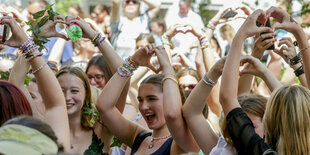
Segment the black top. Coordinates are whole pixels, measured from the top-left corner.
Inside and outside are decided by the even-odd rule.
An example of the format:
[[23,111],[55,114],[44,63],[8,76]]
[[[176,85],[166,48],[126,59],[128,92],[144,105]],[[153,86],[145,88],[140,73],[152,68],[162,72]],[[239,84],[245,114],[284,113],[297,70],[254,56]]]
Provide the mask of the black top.
[[229,131],[230,136],[237,151],[239,155],[262,155],[265,151],[270,150],[271,150],[269,147],[260,136],[255,133],[254,127],[251,120],[248,117],[244,111],[240,108],[236,108],[229,112],[229,113],[226,118],[227,122],[227,127]]
[[[132,150],[131,155],[135,155],[133,154],[137,151],[141,144],[143,140],[147,137],[152,135],[151,132],[143,131],[142,132],[138,134],[135,138],[134,143],[132,147]],[[170,138],[166,140],[164,144],[157,150],[150,155],[170,155],[171,145],[173,141],[173,139],[171,136]]]
[[85,150],[84,155],[105,155],[109,153],[103,153],[102,150],[104,147],[104,143],[102,142],[100,138],[98,138],[98,137],[94,131],[93,129],[92,132],[92,142],[90,146],[89,146],[87,150]]

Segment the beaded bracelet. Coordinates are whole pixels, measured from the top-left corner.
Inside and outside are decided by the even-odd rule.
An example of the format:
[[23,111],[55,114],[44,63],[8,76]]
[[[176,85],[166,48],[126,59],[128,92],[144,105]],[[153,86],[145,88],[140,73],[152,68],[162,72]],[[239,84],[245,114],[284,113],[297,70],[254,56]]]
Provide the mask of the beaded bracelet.
[[201,49],[204,49],[210,46],[208,45],[210,44],[208,40],[206,39],[200,41]]
[[26,56],[26,58],[29,62],[31,59],[37,58],[35,57],[43,56],[43,53],[41,52],[37,52],[39,53],[36,53],[33,55]]
[[[216,83],[207,76],[207,72],[202,79],[205,84],[212,87],[216,85]],[[206,81],[206,79],[207,79],[207,80]]]
[[34,74],[41,70],[42,69],[44,69],[42,68],[48,64],[46,63],[45,63],[38,68],[31,73]]
[[119,66],[117,71],[120,76],[124,77],[128,77],[133,75],[133,73],[127,68],[123,66],[120,66],[120,68]]
[[39,48],[39,46],[35,45],[36,44],[32,41],[26,46],[25,50],[22,51],[22,55],[26,57],[28,57],[30,53]]
[[33,41],[33,38],[31,37],[29,38],[22,44],[21,45],[19,48],[21,51],[25,50],[26,46],[29,45],[30,42]]
[[106,37],[101,34],[102,33],[97,33],[96,31],[96,34],[94,38],[92,39],[92,43],[96,46],[98,46],[104,42],[106,38]]

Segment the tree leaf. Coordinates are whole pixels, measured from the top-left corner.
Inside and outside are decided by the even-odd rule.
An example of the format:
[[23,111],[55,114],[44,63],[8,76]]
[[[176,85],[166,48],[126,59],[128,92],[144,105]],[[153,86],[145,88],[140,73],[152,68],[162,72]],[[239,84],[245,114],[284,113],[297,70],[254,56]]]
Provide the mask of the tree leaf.
[[33,33],[38,34],[40,33],[40,30],[38,26],[33,26],[32,24],[31,28],[33,32]]
[[49,41],[46,37],[39,36],[38,39],[40,41],[45,44],[46,43]]
[[46,10],[42,10],[38,12],[34,14],[33,15],[34,20],[35,19],[39,19],[40,18],[44,15]]
[[54,3],[52,4],[47,4],[45,8],[45,10],[49,10],[53,8],[51,7],[55,4]]
[[37,25],[38,27],[42,27],[49,19],[49,18],[50,17],[47,16],[43,17]]

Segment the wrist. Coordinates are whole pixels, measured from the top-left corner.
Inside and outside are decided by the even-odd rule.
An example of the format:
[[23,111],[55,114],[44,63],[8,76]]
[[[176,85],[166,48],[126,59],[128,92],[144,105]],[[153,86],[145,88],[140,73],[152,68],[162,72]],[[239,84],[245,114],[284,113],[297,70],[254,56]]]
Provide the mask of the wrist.
[[291,65],[289,66],[294,70],[298,69],[301,65],[302,67],[302,64],[301,63],[297,63],[299,64]]

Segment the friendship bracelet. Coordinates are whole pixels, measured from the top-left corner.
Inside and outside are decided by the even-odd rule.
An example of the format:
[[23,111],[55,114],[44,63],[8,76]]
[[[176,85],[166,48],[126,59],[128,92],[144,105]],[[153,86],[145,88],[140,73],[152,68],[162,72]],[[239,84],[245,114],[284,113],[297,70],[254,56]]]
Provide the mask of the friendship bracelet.
[[45,63],[38,68],[31,73],[34,74],[41,70],[42,69],[44,69],[42,68],[48,64],[46,63]]
[[133,75],[133,73],[128,69],[123,66],[118,67],[118,71],[117,69],[118,74],[122,77],[128,77]]
[[21,45],[19,48],[21,51],[25,50],[26,46],[32,41],[33,41],[33,38],[31,37],[29,38],[22,44]]
[[35,57],[43,56],[43,53],[41,52],[37,52],[39,53],[34,53],[36,54],[28,56],[25,58],[29,61],[32,59],[37,58]]
[[298,77],[304,73],[304,68],[302,64],[299,68],[294,71],[294,72],[296,76],[297,77]]
[[94,33],[96,33],[92,40],[91,40],[93,43],[98,36],[98,33],[96,32]]

